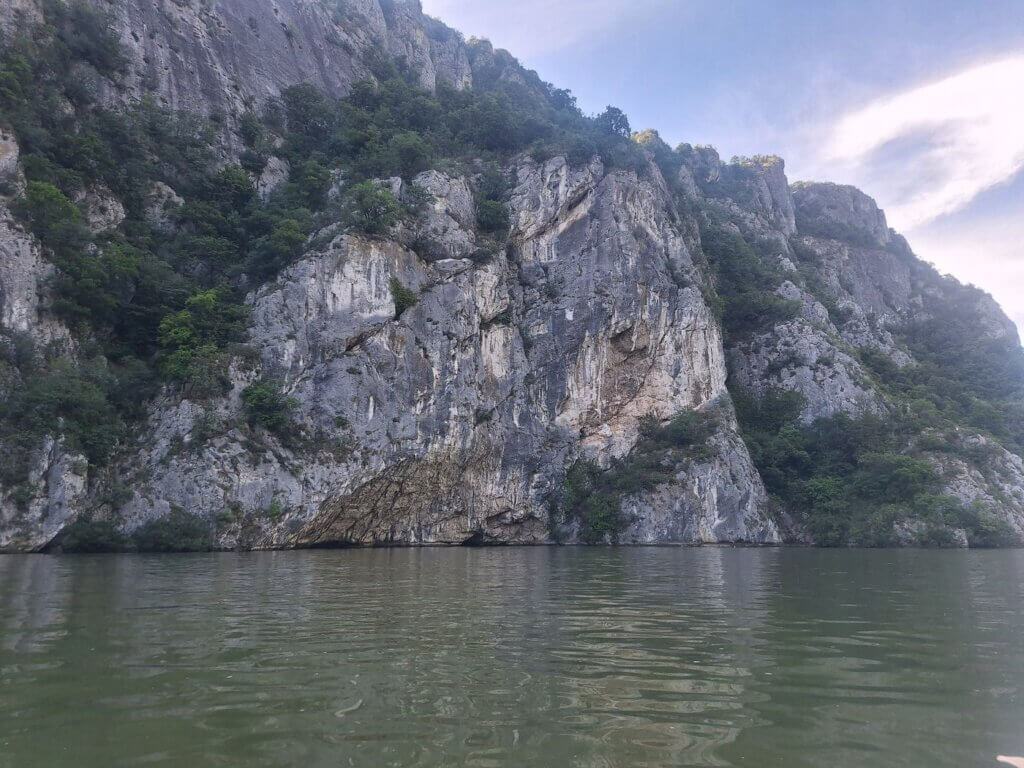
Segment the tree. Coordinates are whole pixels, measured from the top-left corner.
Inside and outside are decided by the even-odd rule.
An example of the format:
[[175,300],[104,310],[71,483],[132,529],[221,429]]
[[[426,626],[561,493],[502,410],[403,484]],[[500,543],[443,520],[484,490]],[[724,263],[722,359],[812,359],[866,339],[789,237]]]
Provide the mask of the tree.
[[402,210],[399,202],[389,190],[371,181],[366,181],[351,187],[346,195],[346,218],[353,227],[366,233],[378,235],[386,233],[398,220]]
[[576,98],[569,89],[561,89],[556,87],[549,83],[545,83],[549,100],[553,108],[560,111],[567,111],[575,115],[580,114]]
[[388,151],[392,158],[392,165],[404,179],[410,180],[417,174],[429,168],[430,158],[430,153],[426,144],[417,132],[405,131],[395,134],[388,143]]
[[604,112],[596,117],[595,122],[598,128],[604,132],[622,137],[627,138],[631,135],[631,130],[628,118],[621,110],[613,106],[609,105]]
[[259,425],[272,432],[280,433],[292,423],[293,412],[298,406],[297,399],[282,394],[280,382],[266,378],[262,378],[244,389],[242,393],[242,401],[245,407],[248,420],[252,424]]
[[302,84],[285,88],[282,92],[288,131],[288,149],[298,153],[307,153],[321,146],[327,139],[337,113],[333,102],[312,84]]
[[84,226],[81,213],[77,207],[56,187],[50,183],[38,181],[30,181],[27,185],[23,197],[16,201],[16,213],[29,223],[33,231],[47,247],[51,248],[58,256],[66,255],[69,251],[82,248],[88,239],[88,233]]
[[507,207],[499,201],[493,200],[482,200],[477,203],[476,215],[478,227],[481,232],[494,233],[499,233],[507,231],[509,226],[509,215]]

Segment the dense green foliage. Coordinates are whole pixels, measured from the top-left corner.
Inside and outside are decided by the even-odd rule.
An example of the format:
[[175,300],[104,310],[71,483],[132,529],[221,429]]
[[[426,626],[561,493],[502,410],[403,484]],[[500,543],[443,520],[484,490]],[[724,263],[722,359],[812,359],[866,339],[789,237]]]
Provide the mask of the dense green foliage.
[[795,317],[799,312],[799,303],[781,298],[774,292],[783,280],[782,274],[764,254],[760,254],[736,231],[707,223],[701,230],[702,247],[714,271],[716,296],[710,297],[712,308],[718,310],[726,336],[733,339]]
[[132,401],[130,376],[115,381],[104,364],[95,360],[85,361],[78,367],[63,359],[57,359],[45,366],[31,358],[19,362],[25,385],[12,388],[0,402],[0,442],[3,452],[0,477],[6,484],[16,485],[26,478],[28,452],[36,446],[40,435],[62,433],[68,448],[81,452],[92,462],[102,464],[110,454],[122,434],[123,424],[117,405]]
[[717,428],[714,414],[686,411],[679,413],[664,426],[652,417],[643,423],[637,444],[626,457],[613,461],[609,469],[602,469],[594,462],[581,459],[574,463],[567,472],[561,503],[564,515],[579,522],[581,539],[588,543],[597,543],[620,532],[629,522],[622,510],[623,497],[653,489],[657,486],[671,481],[678,472],[681,460],[706,458],[708,454],[707,442]]
[[206,552],[213,549],[213,528],[205,521],[174,506],[166,516],[149,521],[134,532],[130,537],[122,534],[114,523],[104,520],[96,520],[88,515],[81,516],[65,530],[56,543],[64,553],[103,553],[133,551],[152,553],[193,552]]
[[[528,148],[539,158],[564,151],[578,165],[599,153],[606,164],[643,168],[643,155],[628,137],[628,119],[614,107],[594,119],[583,116],[571,95],[540,81],[533,72],[520,72],[521,78],[501,78],[499,73],[476,72],[474,89],[458,90],[441,82],[434,94],[422,89],[404,63],[380,55],[374,63],[375,81],[356,82],[348,99],[333,100],[307,84],[285,89],[278,109],[271,107],[264,121],[287,131],[284,147],[277,151],[295,168],[313,169],[342,168],[351,182],[398,175],[407,180],[442,161],[504,158]],[[257,158],[269,152],[263,144],[266,131],[254,116],[249,131]],[[473,41],[474,53],[485,56],[490,44]]]
[[918,544],[951,544],[951,528],[964,528],[973,547],[1009,542],[1009,531],[987,510],[964,506],[959,500],[943,494],[941,477],[929,461],[908,451],[909,440],[916,432],[916,426],[894,417],[865,416],[855,419],[843,414],[804,425],[798,421],[803,397],[793,392],[768,391],[759,399],[743,391],[732,392],[745,442],[770,494],[801,515],[816,543],[827,546],[847,545],[882,546],[896,543],[896,523],[918,520],[916,536]]
[[294,411],[299,404],[296,399],[283,394],[281,382],[273,379],[260,379],[244,389],[242,393],[242,399],[249,422],[254,425],[258,425],[272,432],[282,434],[291,424]]
[[129,543],[127,539],[112,522],[95,520],[88,516],[82,515],[64,531],[59,540],[59,546],[64,553],[105,553],[125,551]]

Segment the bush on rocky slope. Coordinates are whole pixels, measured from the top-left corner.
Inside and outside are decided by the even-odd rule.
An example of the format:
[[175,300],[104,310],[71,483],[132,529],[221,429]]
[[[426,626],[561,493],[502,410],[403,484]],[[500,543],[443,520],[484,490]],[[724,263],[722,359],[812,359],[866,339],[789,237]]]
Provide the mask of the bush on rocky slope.
[[854,419],[843,413],[802,426],[798,420],[803,400],[797,393],[771,389],[759,398],[734,388],[733,397],[742,433],[768,491],[789,509],[800,515],[816,543],[827,546],[884,546],[900,543],[897,524],[911,522],[922,524],[916,534],[919,544],[948,544],[951,529],[964,529],[972,546],[988,546],[1011,543],[1011,531],[988,510],[965,505],[956,498],[942,493],[942,480],[932,463],[912,451],[909,438],[918,431],[914,425],[893,416],[885,418],[869,414]]

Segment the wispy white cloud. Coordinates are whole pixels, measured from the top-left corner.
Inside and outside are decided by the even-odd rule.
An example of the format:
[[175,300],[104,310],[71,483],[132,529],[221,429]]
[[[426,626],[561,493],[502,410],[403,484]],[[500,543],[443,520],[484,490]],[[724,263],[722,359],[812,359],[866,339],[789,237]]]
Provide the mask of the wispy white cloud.
[[1014,56],[971,68],[933,83],[896,93],[842,116],[828,129],[819,164],[834,177],[841,176],[868,190],[889,190],[879,197],[896,227],[910,229],[965,207],[980,193],[1013,178],[1024,166],[1024,56]]
[[661,7],[671,6],[678,0],[635,0],[631,3],[620,0],[519,0],[515,2],[483,2],[479,0],[422,0],[424,11],[470,36],[488,37],[496,46],[505,48],[525,60],[567,48],[610,33],[624,20]]

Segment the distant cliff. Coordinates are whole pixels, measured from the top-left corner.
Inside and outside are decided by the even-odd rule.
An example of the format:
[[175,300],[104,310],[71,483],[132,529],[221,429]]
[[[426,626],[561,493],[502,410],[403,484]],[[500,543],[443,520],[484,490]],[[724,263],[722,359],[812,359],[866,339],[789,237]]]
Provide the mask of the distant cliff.
[[653,130],[631,135],[626,117],[612,107],[594,119],[580,114],[574,99],[483,41],[466,41],[408,0],[131,1],[112,5],[0,0],[0,340],[1,438],[0,551],[245,548],[429,543],[704,542],[983,546],[1024,543],[1024,357],[1014,327],[988,295],[943,276],[916,258],[871,199],[851,187],[788,183],[779,157],[721,160],[710,147],[667,147]]

